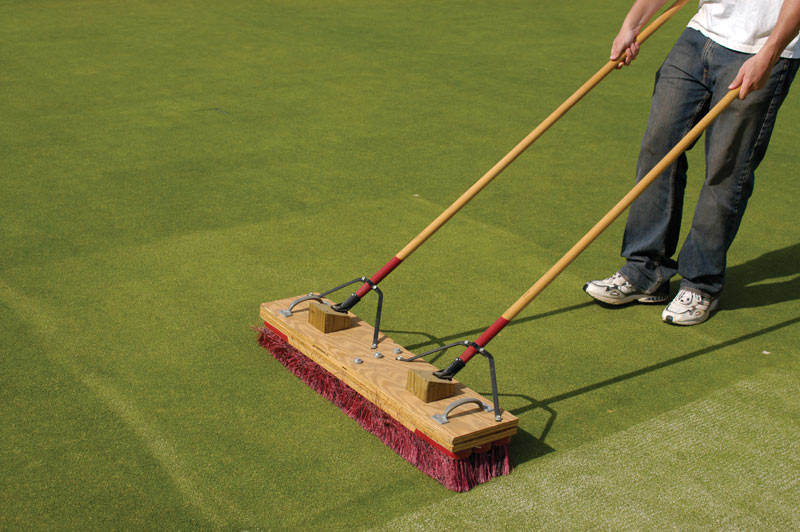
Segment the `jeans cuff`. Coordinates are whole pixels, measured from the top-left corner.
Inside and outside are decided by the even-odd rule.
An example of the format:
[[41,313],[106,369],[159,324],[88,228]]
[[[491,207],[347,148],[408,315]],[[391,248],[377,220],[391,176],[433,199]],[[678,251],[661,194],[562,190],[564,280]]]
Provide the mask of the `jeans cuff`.
[[657,292],[662,285],[669,282],[669,280],[660,282],[651,280],[644,276],[634,268],[626,264],[618,272],[637,290],[647,295],[651,295]]

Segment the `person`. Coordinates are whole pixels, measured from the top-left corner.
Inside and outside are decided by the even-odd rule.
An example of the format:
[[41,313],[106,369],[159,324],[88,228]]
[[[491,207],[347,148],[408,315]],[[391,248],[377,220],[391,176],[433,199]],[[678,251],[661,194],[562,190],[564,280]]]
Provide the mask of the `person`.
[[[651,108],[637,163],[637,181],[649,172],[728,91],[739,87],[739,96],[705,131],[705,156],[706,174],[690,228],[676,261],[673,256],[677,250],[688,164],[684,153],[631,205],[622,242],[623,266],[611,277],[586,283],[583,289],[596,300],[616,306],[633,302],[664,304],[669,300],[669,280],[678,273],[681,278],[679,291],[662,312],[662,321],[677,325],[694,325],[704,322],[717,310],[725,279],[726,255],[738,229],[754,184],[754,171],[764,157],[778,111],[800,66],[800,0],[699,0],[699,8],[657,72]],[[636,0],[628,13],[611,47],[611,60],[621,59],[620,68],[631,63],[640,49],[634,38],[645,24],[667,0]]]

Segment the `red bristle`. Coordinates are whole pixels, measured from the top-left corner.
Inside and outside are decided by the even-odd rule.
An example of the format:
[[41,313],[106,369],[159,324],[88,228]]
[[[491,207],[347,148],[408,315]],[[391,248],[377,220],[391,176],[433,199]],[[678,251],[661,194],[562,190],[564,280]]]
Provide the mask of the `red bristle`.
[[483,452],[475,452],[464,458],[452,458],[412,432],[340,380],[289,344],[268,328],[261,326],[258,330],[258,343],[295,375],[317,392],[337,406],[366,430],[373,434],[404,459],[451,490],[463,492],[494,477],[509,474],[511,469],[508,447],[508,441],[496,442]]

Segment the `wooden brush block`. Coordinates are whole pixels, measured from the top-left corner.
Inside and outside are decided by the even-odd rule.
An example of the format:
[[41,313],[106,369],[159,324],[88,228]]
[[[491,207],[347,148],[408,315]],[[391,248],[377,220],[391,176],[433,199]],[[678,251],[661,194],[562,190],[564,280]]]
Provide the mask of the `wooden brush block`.
[[447,380],[441,379],[433,375],[433,371],[427,370],[423,370],[409,369],[407,378],[406,389],[421,400],[426,403],[446,398],[455,395],[455,382],[451,380]]
[[309,311],[308,322],[317,329],[325,334],[350,328],[351,324],[351,318],[349,314],[335,311],[329,304],[312,301],[309,307]]
[[[455,399],[474,398],[488,404],[492,402],[454,379],[455,393],[453,397],[425,403],[405,388],[409,369],[432,372],[438,369],[428,362],[417,360],[412,363],[399,361],[393,356],[374,357],[375,349],[371,348],[374,328],[351,312],[351,328],[332,334],[325,334],[310,324],[307,316],[310,306],[301,305],[288,317],[282,313],[298,296],[261,304],[260,317],[289,344],[311,359],[412,432],[432,442],[441,449],[458,457],[462,457],[489,443],[503,441],[517,432],[518,419],[508,411],[502,411],[502,422],[496,422],[494,412],[487,412],[473,405],[461,408],[450,414],[448,424],[440,424],[431,416],[441,414]],[[378,349],[385,354],[398,350],[405,352],[404,348],[388,337],[382,337]]]

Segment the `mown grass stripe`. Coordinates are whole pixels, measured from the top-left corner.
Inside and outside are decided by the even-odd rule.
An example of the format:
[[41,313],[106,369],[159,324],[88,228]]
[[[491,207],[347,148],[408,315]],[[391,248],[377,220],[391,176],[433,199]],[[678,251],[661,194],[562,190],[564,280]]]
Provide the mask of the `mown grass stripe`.
[[[797,437],[800,426],[800,399],[796,394],[797,372],[779,372],[771,370],[736,383],[699,400],[614,435],[562,454],[557,452],[519,467],[511,476],[486,485],[470,493],[418,509],[387,524],[378,530],[593,530],[797,530],[800,526],[800,447]],[[472,509],[477,504],[486,510],[483,518],[475,521]]]

